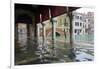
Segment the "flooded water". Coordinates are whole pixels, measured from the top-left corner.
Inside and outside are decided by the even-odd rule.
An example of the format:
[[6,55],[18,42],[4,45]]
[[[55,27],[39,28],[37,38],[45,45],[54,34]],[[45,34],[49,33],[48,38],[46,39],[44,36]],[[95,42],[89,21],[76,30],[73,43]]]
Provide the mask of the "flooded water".
[[[27,43],[24,44],[22,43],[17,43],[19,42],[16,43],[15,52],[15,62],[16,66],[18,64],[37,64],[52,63],[67,62],[73,61],[74,56],[71,56],[72,50],[70,50],[71,48],[67,46],[62,44],[56,45],[55,46],[50,44],[45,44],[44,47],[41,43],[41,45],[35,44],[37,43],[33,40],[30,40],[28,39]],[[23,44],[23,46],[21,45]]]
[[94,48],[92,47],[83,47],[85,46],[81,47],[83,46],[80,47],[76,46],[75,49],[75,53],[76,57],[75,60],[77,61],[81,61],[79,62],[84,61],[93,61],[94,59]]
[[78,41],[90,43],[94,43],[94,35],[92,34],[88,34],[90,35],[75,35],[75,40]]
[[76,61],[90,61],[94,60],[94,35],[92,34],[88,35],[83,35],[77,36],[79,35],[75,36],[75,38],[74,45],[76,57],[76,59],[75,57]]
[[[62,41],[58,40],[59,41],[55,40],[57,41],[53,44],[51,39],[48,39],[43,43],[42,39],[39,39],[38,41],[35,39],[33,40],[25,38],[21,41],[20,40],[16,40],[15,45],[15,65],[23,65],[34,64],[38,64],[53,63],[58,63],[73,62],[89,61],[93,61],[94,57],[94,51],[93,44],[86,43],[79,41],[81,42],[74,41],[73,47],[70,46],[69,42]],[[57,39],[59,39],[58,37]]]

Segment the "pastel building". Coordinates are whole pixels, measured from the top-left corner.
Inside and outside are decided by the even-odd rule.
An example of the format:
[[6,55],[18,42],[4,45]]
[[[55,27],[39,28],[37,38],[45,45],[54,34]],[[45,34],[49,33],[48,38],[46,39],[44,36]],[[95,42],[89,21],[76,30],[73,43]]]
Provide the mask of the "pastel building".
[[94,17],[93,19],[94,15],[93,12],[83,13],[79,13],[75,11],[73,13],[73,24],[72,22],[73,26],[73,39],[76,40],[80,39],[81,38],[86,38],[84,37],[82,36],[89,36],[89,35],[94,33]]
[[[68,40],[66,41],[68,41],[70,37],[69,38],[70,34],[70,30],[69,32],[70,28],[70,22],[68,17],[66,13],[64,14],[63,14],[53,18],[55,29],[54,28],[55,34],[55,39],[58,40],[56,38],[58,37],[63,39],[64,42],[65,37],[64,39],[65,32]],[[47,21],[43,21],[43,23],[45,26],[45,38],[47,39],[51,37],[52,35],[52,23],[51,25],[50,20],[45,20]],[[39,23],[38,25],[37,23],[38,29],[40,32],[38,32],[38,37],[39,35],[41,39],[42,35],[42,29],[41,31],[42,27],[41,23]]]

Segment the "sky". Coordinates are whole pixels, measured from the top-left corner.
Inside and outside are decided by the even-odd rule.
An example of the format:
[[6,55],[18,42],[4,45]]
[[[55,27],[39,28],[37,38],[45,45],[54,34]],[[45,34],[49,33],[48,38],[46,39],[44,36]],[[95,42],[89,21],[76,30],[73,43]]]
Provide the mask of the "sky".
[[93,12],[94,12],[94,8],[79,8],[81,9],[77,9],[76,12],[82,13]]

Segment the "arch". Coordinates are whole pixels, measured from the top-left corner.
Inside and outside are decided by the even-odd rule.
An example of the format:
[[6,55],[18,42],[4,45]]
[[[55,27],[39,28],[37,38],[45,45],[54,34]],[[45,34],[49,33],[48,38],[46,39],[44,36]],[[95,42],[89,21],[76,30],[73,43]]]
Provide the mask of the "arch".
[[56,37],[62,36],[60,34],[60,33],[56,32]]
[[[58,28],[56,28],[56,37],[58,33],[59,36],[64,35],[64,31],[62,29]],[[51,28],[47,30],[46,31],[46,36],[48,36],[52,35],[52,29]]]

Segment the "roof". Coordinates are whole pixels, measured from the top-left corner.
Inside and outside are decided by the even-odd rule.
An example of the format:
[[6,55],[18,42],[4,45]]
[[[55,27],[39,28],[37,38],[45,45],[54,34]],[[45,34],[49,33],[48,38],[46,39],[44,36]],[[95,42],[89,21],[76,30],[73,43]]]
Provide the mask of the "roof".
[[[60,15],[66,13],[66,6],[58,6],[44,5],[39,5],[25,4],[15,4],[15,10],[18,9],[23,9],[31,12],[35,14],[35,23],[39,23],[40,21],[40,12],[42,16],[42,21],[48,20],[49,18],[49,9],[51,9],[51,13],[52,17],[55,17]],[[79,8],[80,7],[68,7],[69,11],[70,12],[71,12]],[[15,12],[15,14],[16,14],[16,13]]]

